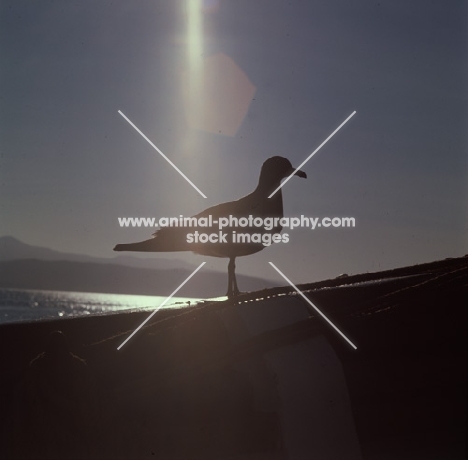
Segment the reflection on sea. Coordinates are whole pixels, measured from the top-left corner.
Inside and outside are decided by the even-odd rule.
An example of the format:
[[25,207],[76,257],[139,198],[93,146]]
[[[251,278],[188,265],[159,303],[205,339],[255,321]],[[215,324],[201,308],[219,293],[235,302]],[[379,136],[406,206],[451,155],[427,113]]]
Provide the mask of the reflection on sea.
[[[0,323],[6,323],[66,317],[74,317],[101,314],[107,314],[127,310],[146,310],[151,311],[160,306],[167,297],[163,296],[134,295],[103,293],[93,293],[58,291],[25,290],[17,289],[0,289]],[[174,297],[161,308],[181,308],[188,307],[201,299],[181,297]]]

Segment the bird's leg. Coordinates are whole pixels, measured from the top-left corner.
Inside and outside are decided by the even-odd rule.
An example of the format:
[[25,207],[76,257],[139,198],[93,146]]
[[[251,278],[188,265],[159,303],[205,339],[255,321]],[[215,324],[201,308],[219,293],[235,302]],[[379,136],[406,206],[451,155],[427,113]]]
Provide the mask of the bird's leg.
[[229,299],[230,298],[233,296],[232,283],[233,267],[235,258],[230,258],[228,266],[228,287],[226,295]]
[[235,257],[231,257],[228,266],[228,284],[227,297],[230,298],[237,296],[239,292],[235,275]]
[[237,283],[235,271],[235,259],[233,259],[233,274],[232,272],[233,279],[232,283],[233,289],[233,295],[234,297],[238,296],[240,292],[238,288]]

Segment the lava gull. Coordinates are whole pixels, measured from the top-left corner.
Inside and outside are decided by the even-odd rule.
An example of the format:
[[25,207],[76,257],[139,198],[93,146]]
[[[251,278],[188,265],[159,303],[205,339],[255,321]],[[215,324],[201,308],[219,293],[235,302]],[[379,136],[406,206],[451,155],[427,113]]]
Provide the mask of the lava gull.
[[[283,216],[283,204],[281,187],[270,199],[269,197],[280,185],[281,181],[291,175],[295,170],[288,159],[278,156],[266,160],[262,166],[258,184],[254,191],[238,200],[219,204],[206,209],[193,217],[191,223],[197,221],[197,225],[189,227],[175,226],[162,227],[153,234],[153,238],[141,242],[125,244],[116,244],[114,251],[159,252],[191,251],[198,254],[216,257],[229,258],[228,271],[228,284],[227,297],[232,298],[239,294],[235,273],[235,257],[250,255],[262,250],[273,242],[279,242],[282,227],[279,221]],[[205,226],[208,218],[217,231],[208,235],[211,230]],[[263,222],[269,222],[273,225],[261,226],[252,225],[255,221],[260,223],[260,217]],[[295,175],[304,178],[308,177],[303,171],[298,170]],[[240,225],[248,222],[249,226]]]

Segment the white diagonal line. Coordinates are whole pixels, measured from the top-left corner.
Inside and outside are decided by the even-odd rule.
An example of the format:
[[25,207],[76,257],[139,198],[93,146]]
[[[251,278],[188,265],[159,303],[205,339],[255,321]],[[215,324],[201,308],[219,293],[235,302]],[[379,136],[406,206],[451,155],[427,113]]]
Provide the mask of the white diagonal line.
[[319,313],[322,317],[324,319],[332,326],[334,330],[338,332],[356,351],[357,347],[334,325],[310,300],[285,276],[272,262],[269,262],[270,265],[289,283],[295,290],[298,294],[302,296],[305,301],[315,309],[315,311]]
[[340,124],[340,126],[333,131],[321,145],[314,151],[295,169],[293,173],[288,176],[277,188],[274,192],[272,192],[268,198],[270,198],[288,182],[296,173],[298,171],[309,161],[312,156],[320,150],[347,122],[348,120],[356,114],[355,110],[351,115],[349,115],[345,121]]
[[176,171],[190,184],[200,193],[202,197],[207,198],[195,184],[175,165],[156,145],[151,141],[148,138],[131,120],[122,113],[119,109],[118,112],[137,132],[157,151]]
[[135,330],[116,350],[120,350],[138,331],[155,315],[157,311],[167,303],[185,284],[199,271],[206,262],[202,262],[198,268],[185,279],[182,284],[180,284],[178,288],[158,306],[158,308],[153,311],[150,316],[143,321]]

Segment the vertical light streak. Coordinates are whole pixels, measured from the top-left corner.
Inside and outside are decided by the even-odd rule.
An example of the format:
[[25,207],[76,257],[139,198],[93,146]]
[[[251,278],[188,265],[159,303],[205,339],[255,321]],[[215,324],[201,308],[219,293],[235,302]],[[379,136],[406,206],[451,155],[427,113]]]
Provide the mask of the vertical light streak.
[[199,113],[202,106],[200,101],[202,82],[202,64],[203,42],[203,27],[202,4],[202,0],[186,0],[187,12],[187,55],[188,77],[188,82],[186,82],[188,89],[188,115],[191,117],[197,114],[197,116],[203,116],[203,114]]

